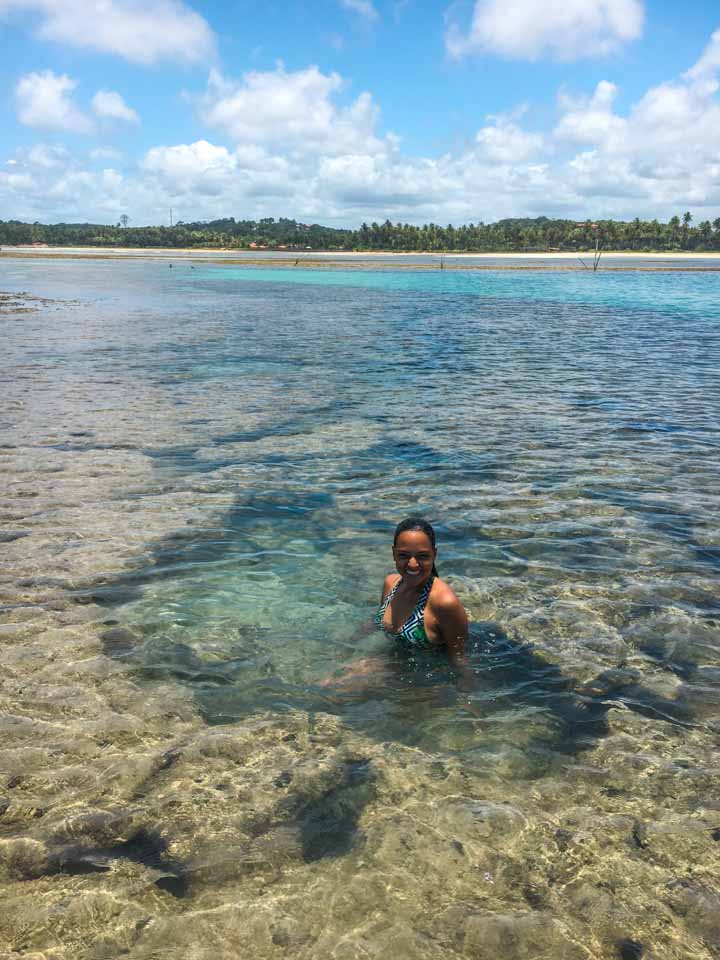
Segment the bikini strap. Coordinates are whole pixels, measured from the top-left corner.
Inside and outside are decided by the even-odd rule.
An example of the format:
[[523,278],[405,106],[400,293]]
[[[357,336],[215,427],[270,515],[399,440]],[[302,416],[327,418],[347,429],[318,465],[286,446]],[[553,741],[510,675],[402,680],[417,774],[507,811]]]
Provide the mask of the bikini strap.
[[435,577],[431,575],[425,586],[416,606],[416,610],[420,613],[424,613],[425,608],[432,588]]

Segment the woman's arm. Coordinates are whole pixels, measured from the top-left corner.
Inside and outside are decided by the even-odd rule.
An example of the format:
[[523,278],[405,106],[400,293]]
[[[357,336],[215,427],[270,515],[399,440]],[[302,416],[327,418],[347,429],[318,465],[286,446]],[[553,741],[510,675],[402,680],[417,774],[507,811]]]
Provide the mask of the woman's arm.
[[454,592],[449,589],[439,598],[436,608],[436,614],[441,635],[448,652],[449,657],[459,676],[459,687],[463,690],[471,690],[473,683],[473,674],[467,658],[468,628],[468,620],[465,610]]

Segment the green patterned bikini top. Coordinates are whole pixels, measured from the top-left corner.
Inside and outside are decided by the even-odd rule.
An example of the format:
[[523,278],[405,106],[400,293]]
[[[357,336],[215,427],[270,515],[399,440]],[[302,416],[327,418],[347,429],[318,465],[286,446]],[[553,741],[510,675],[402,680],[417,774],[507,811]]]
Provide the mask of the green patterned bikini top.
[[[424,614],[430,592],[435,578],[431,576],[425,585],[412,612],[397,634],[385,631],[391,638],[408,645],[420,647],[430,645],[424,626]],[[383,616],[403,579],[400,578],[383,601],[374,619],[376,625],[383,627]]]

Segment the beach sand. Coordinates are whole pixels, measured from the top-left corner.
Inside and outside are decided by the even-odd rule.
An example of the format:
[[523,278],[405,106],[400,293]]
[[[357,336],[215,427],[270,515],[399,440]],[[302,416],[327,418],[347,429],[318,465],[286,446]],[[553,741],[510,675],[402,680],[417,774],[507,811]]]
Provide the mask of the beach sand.
[[[304,267],[310,269],[325,269],[340,266],[344,269],[380,269],[391,264],[393,269],[428,270],[591,270],[595,251],[506,252],[484,253],[464,252],[326,251],[253,251],[218,248],[117,248],[95,247],[5,247],[0,250],[0,258],[67,259],[128,259],[169,261],[180,260],[184,263],[195,263],[240,266]],[[720,270],[720,253],[603,251],[597,268],[602,271],[623,270],[651,271],[660,270],[711,272]]]

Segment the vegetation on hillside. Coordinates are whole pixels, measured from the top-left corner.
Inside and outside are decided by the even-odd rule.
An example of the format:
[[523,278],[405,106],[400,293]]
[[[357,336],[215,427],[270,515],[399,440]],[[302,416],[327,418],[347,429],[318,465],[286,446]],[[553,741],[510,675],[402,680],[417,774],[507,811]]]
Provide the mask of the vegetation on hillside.
[[487,224],[481,222],[458,226],[429,223],[422,226],[391,222],[363,224],[357,229],[339,229],[287,219],[236,220],[232,217],[213,221],[179,222],[173,226],[128,226],[128,218],[124,214],[116,226],[84,223],[30,224],[18,221],[0,221],[0,245],[48,244],[54,246],[75,246],[257,249],[303,250],[477,252],[570,251],[592,249],[597,241],[604,250],[653,251],[720,251],[720,219],[702,221],[693,227],[690,211],[681,217],[675,216],[666,223],[636,219],[632,221],[601,220],[596,222],[545,218],[513,218]]

